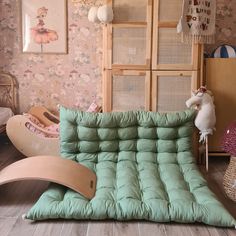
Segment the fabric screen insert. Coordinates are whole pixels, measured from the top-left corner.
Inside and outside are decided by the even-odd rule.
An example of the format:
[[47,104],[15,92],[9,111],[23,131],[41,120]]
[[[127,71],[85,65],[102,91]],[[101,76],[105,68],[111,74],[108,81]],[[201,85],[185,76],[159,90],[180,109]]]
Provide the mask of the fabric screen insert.
[[114,21],[117,22],[146,22],[146,21],[147,13],[146,15],[147,10],[148,0],[128,0],[130,1],[124,0],[115,0],[113,1],[114,17]]
[[163,77],[161,76],[157,78],[157,111],[160,112],[165,112],[178,111],[185,110],[186,108],[185,101],[190,98],[191,94],[191,77],[173,77],[171,76],[167,77]]
[[146,63],[146,28],[114,28],[113,31],[113,64],[126,64],[141,65],[145,65]]
[[182,10],[182,6],[183,0],[160,0],[159,21],[177,21],[180,19]]
[[139,110],[144,110],[145,108],[145,76],[113,76],[113,111],[120,111]]
[[191,64],[192,54],[192,45],[188,44],[181,43],[181,38],[179,37],[181,36],[176,33],[176,29],[172,28],[160,28],[159,31],[159,35],[158,56],[157,54],[158,60],[158,64]]

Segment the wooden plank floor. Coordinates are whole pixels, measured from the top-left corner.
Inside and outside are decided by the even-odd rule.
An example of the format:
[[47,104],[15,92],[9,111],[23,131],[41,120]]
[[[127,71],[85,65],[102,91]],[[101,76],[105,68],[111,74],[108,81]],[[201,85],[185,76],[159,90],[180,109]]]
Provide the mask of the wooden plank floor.
[[[162,224],[146,222],[133,222],[125,223],[109,221],[98,222],[86,221],[66,221],[62,220],[58,221],[48,221],[36,223],[32,223],[22,220],[21,216],[28,211],[47,187],[49,183],[34,181],[29,181],[25,182],[21,182],[4,185],[0,187],[0,236],[62,236],[66,235],[79,236],[137,236],[163,236],[212,236],[236,236],[236,230],[212,227],[198,224],[189,225],[179,224]],[[224,157],[222,158],[210,158],[210,169],[209,174],[204,173],[204,168],[201,168],[203,173],[207,179],[210,187],[229,211],[236,219],[236,204],[229,200],[224,194],[222,184],[223,175],[228,163],[229,159]],[[13,146],[5,136],[0,135],[0,170],[11,163],[17,161],[23,157]]]

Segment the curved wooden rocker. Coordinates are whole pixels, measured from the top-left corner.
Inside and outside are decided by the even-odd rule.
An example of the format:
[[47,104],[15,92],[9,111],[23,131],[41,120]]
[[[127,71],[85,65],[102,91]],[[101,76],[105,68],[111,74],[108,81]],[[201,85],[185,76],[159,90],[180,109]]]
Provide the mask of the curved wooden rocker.
[[60,184],[65,186],[79,193],[90,200],[94,197],[96,189],[96,174],[86,167],[73,161],[61,158],[62,157],[44,156],[35,156],[37,157],[32,157],[18,161],[10,165],[3,169],[0,173],[0,185],[17,181],[26,180],[41,180],[48,181]]
[[60,118],[57,116],[53,114],[48,110],[45,107],[41,106],[34,106],[33,108],[32,106],[28,112],[28,113],[36,117],[40,122],[46,126],[49,126],[53,124],[58,124],[60,122]]
[[31,122],[28,118],[22,115],[17,115],[15,116],[14,116],[8,120],[6,129],[8,137],[17,149],[26,156],[30,156],[47,155],[57,156],[60,155],[59,146],[60,148],[59,139],[60,138],[55,138],[41,137],[31,131],[26,127],[26,123],[28,123],[35,127],[39,130],[45,133],[53,135],[58,134],[51,132],[47,131]]

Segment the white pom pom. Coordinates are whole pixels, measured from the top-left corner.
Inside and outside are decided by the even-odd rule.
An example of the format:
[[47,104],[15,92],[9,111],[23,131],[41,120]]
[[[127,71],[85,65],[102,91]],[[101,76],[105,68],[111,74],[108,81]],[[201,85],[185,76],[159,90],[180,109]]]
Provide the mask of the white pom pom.
[[114,16],[112,7],[110,6],[112,5],[104,5],[100,7],[99,7],[97,12],[97,16],[99,20],[103,23],[108,23],[112,21]]
[[99,20],[97,16],[98,7],[94,7],[96,6],[92,7],[91,7],[88,13],[88,20],[91,22],[95,23],[99,23]]
[[33,220],[27,219],[27,218],[26,214],[23,214],[22,217],[23,220],[31,222],[36,222]]
[[22,217],[23,220],[26,220],[26,214],[23,214]]

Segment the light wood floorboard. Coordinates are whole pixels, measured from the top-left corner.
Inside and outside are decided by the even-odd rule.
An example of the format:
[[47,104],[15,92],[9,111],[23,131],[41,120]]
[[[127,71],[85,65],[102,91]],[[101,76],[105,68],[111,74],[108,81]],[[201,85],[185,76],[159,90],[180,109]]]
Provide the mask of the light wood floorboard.
[[166,230],[166,226],[163,224],[156,223],[144,222],[146,223],[141,222],[140,224],[139,222],[139,235],[152,236],[166,236],[167,234]]
[[208,231],[207,227],[200,225],[202,226],[192,225],[190,226],[188,227],[190,227],[191,235],[192,236],[198,235],[201,236],[211,236],[210,232]]
[[63,236],[63,235],[78,236],[87,236],[88,226],[88,222],[74,221],[65,221],[62,229],[61,234]]
[[139,230],[138,223],[131,222],[127,223],[129,222],[114,222],[113,225],[113,235],[116,236],[124,235],[135,236],[139,235]]
[[2,236],[6,236],[10,235],[9,233],[16,223],[17,219],[15,216],[15,218],[5,217],[0,217],[0,235]]
[[87,236],[103,235],[104,236],[112,236],[113,234],[113,223],[107,222],[89,222],[87,232]]
[[24,221],[23,221],[21,217],[18,217],[16,220],[15,224],[13,226],[9,232],[8,236],[9,235],[14,236],[19,236],[23,235],[28,236],[33,235],[36,229],[37,225],[35,224]]
[[[18,182],[0,186],[0,236],[62,236],[66,235],[73,236],[152,236],[205,236],[236,236],[236,230],[212,227],[201,224],[164,224],[148,222],[123,222],[103,221],[99,222],[85,221],[73,221],[60,220],[39,222],[33,223],[22,220],[21,215],[28,211],[48,186],[48,182],[30,181],[25,182]],[[229,200],[224,193],[222,184],[224,172],[228,165],[229,159],[225,157],[210,157],[210,168],[209,173],[206,173],[203,166],[200,167],[201,171],[207,180],[211,189],[216,195],[230,213],[236,218],[236,204]],[[14,147],[5,136],[0,135],[0,170],[23,157]]]
[[36,228],[33,234],[31,235],[35,236],[39,236],[46,235],[50,236],[53,235],[57,236],[58,235],[63,235],[61,234],[64,222],[62,221],[56,221],[54,222],[40,222],[36,224]]
[[189,227],[187,226],[189,225],[172,224],[170,225],[166,225],[165,227],[166,231],[166,235],[184,236],[189,236],[191,235],[191,231]]

